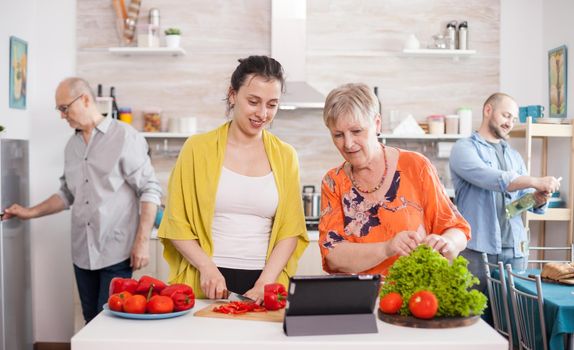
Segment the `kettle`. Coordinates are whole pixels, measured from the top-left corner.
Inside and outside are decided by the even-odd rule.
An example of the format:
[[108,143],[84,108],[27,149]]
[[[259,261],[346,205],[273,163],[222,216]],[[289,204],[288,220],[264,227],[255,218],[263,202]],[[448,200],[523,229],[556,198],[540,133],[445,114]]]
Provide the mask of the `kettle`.
[[302,195],[305,218],[309,219],[318,219],[320,215],[320,192],[315,192],[315,185],[303,185]]

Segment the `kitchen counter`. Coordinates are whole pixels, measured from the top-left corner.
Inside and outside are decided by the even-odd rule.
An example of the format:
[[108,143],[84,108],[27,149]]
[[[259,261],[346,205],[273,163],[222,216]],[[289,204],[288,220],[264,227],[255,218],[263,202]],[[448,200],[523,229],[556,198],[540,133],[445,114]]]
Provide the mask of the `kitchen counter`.
[[275,350],[290,349],[304,350],[309,349],[362,349],[437,350],[455,349],[476,350],[502,350],[508,347],[507,341],[491,327],[481,320],[471,326],[445,329],[426,329],[402,327],[389,324],[377,320],[378,334],[288,337],[283,332],[281,323],[194,317],[193,313],[211,302],[204,300],[198,300],[193,310],[184,316],[160,320],[131,320],[116,317],[105,312],[101,313],[71,339],[72,350],[122,350],[129,349],[146,350],[159,349],[182,350],[198,349],[245,350],[271,349]]

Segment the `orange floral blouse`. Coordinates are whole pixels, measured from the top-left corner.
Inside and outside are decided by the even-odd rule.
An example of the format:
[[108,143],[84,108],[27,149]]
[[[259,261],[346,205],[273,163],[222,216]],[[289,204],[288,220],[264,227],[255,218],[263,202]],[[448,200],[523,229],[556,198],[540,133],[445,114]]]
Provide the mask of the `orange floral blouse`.
[[[396,171],[393,175],[393,181],[383,200],[379,202],[372,202],[366,199],[362,195],[352,184],[350,179],[343,168],[345,164],[330,170],[323,179],[321,189],[321,216],[319,224],[319,241],[324,271],[331,273],[336,272],[329,269],[325,258],[337,244],[344,241],[360,243],[384,242],[390,240],[398,233],[406,230],[415,231],[422,224],[428,234],[441,234],[450,227],[460,229],[470,240],[470,226],[458,211],[446,194],[435,169],[428,159],[418,153],[399,149],[399,157]],[[372,268],[362,272],[386,275],[390,267],[398,257],[398,255],[389,258]]]

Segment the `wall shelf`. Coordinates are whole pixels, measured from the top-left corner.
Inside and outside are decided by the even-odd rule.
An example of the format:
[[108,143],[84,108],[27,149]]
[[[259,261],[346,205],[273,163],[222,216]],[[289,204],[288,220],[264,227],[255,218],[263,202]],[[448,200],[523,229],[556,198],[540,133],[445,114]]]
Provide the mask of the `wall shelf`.
[[[568,124],[552,124],[534,123],[530,123],[529,129],[530,137],[572,137],[572,125]],[[522,124],[513,128],[511,132],[511,136],[520,137],[525,137],[527,129],[528,128],[526,124]]]
[[166,138],[175,138],[173,139],[182,138],[187,138],[193,134],[182,133],[164,132],[141,132],[141,135],[145,138],[153,138],[157,139]]
[[379,135],[379,140],[457,140],[465,137],[465,135],[457,134],[444,134],[440,135],[436,134],[411,135],[406,135],[384,134]]
[[186,51],[182,48],[176,48],[160,47],[156,48],[140,47],[111,47],[107,50],[112,54],[126,56],[182,56],[186,54]]
[[[531,174],[532,166],[532,139],[537,138],[542,138],[541,159],[541,176],[547,176],[549,149],[548,144],[549,138],[562,137],[570,137],[570,150],[574,149],[573,125],[567,124],[557,124],[533,123],[532,118],[527,116],[526,123],[517,126],[512,130],[510,134],[517,137],[523,137],[525,140],[526,157],[525,161],[528,174]],[[567,208],[548,208],[544,214],[538,215],[528,211],[523,217],[525,227],[529,227],[529,221],[537,221],[542,223],[540,230],[539,246],[546,246],[546,227],[544,222],[549,221],[558,221],[567,223],[568,227],[566,234],[566,239],[569,246],[573,241],[574,219],[573,215],[574,201],[574,182],[572,182],[572,176],[574,176],[574,153],[566,152],[560,156],[564,162],[569,162],[569,172],[570,182],[568,185]],[[543,254],[542,259],[545,258]]]
[[568,222],[571,217],[571,212],[569,208],[548,208],[544,214],[537,214],[530,212],[527,213],[527,221],[564,221]]
[[408,57],[449,57],[454,58],[471,56],[476,54],[476,50],[462,50],[440,49],[413,49],[415,50],[407,49],[402,50],[402,55]]

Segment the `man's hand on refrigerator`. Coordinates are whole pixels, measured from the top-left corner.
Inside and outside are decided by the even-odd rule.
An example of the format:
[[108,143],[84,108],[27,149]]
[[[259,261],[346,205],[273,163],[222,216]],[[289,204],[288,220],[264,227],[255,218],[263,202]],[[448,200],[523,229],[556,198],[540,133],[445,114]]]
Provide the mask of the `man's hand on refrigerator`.
[[14,217],[16,217],[22,219],[29,219],[34,217],[33,214],[32,210],[30,208],[24,207],[18,204],[14,204],[9,207],[4,209],[1,219],[2,221],[10,219]]

